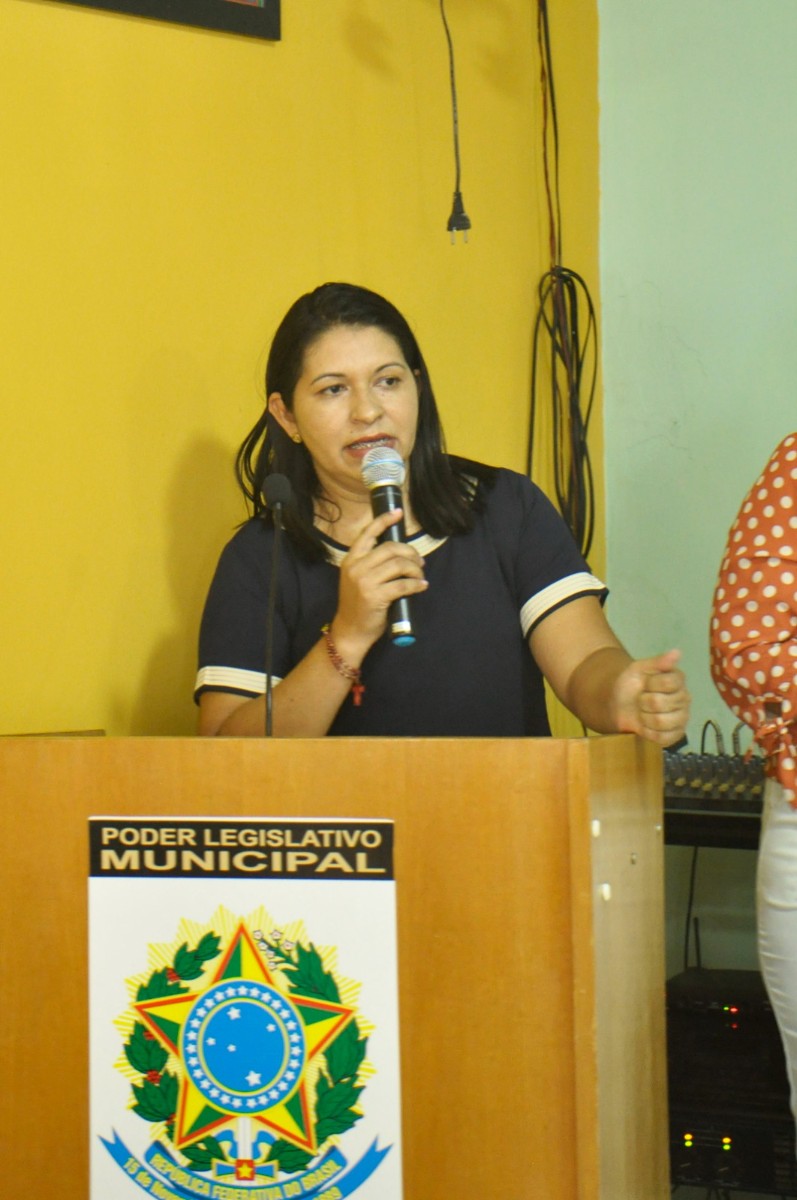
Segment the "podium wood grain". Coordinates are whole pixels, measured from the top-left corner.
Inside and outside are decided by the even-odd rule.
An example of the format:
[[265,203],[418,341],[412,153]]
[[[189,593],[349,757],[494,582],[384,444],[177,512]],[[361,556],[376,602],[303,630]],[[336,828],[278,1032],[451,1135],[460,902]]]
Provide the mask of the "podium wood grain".
[[578,739],[292,739],[6,738],[0,741],[0,827],[2,863],[2,1018],[0,1022],[0,1133],[7,1193],[85,1200],[88,1194],[87,934],[88,820],[89,815],[383,817],[396,821],[404,1184],[406,1200],[663,1200],[668,1195],[660,753],[630,737]]

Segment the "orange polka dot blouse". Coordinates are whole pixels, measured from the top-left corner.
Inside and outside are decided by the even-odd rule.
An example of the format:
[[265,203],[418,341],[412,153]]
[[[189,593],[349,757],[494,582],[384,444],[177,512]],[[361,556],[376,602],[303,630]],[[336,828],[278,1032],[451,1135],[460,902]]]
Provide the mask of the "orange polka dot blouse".
[[779,779],[789,800],[797,808],[797,521],[797,434],[791,434],[782,441],[748,494],[731,529],[713,601],[710,639],[712,676],[725,702],[752,730],[767,759],[766,773]]

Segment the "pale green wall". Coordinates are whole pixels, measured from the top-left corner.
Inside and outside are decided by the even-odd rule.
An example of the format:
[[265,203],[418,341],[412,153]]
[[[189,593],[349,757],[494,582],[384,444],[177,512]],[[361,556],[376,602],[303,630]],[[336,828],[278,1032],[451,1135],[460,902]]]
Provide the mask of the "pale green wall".
[[797,425],[793,376],[797,370],[797,203],[797,6],[790,0],[670,0],[665,4],[640,4],[635,0],[600,0],[601,242],[609,569],[612,617],[634,648],[675,644],[684,648],[694,699],[693,741],[707,718],[715,717],[729,732],[734,722],[712,687],[707,668],[707,623],[711,595],[726,533],[742,497],[782,435]]
[[[728,737],[735,721],[716,693],[708,673],[707,634],[710,600],[725,537],[742,497],[779,439],[797,426],[794,379],[797,368],[797,254],[797,7],[792,0],[668,0],[665,4],[623,0],[599,0],[600,40],[601,240],[608,558],[611,619],[633,651],[647,653],[651,646],[682,647],[694,700],[691,747],[698,750],[703,722],[714,717]],[[714,855],[697,877],[703,896],[704,949],[719,967],[752,964],[750,924],[752,854]],[[671,885],[684,891],[684,855],[670,854]]]

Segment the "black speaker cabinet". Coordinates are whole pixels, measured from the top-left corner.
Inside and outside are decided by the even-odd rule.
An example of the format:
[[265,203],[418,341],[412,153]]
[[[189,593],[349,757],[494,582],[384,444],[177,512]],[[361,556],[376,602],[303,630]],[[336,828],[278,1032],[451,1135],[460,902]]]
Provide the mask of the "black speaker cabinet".
[[789,1089],[781,1040],[759,972],[692,968],[667,981],[667,1021],[671,1183],[785,1196],[797,1196],[797,1171],[794,1124],[789,1105]]

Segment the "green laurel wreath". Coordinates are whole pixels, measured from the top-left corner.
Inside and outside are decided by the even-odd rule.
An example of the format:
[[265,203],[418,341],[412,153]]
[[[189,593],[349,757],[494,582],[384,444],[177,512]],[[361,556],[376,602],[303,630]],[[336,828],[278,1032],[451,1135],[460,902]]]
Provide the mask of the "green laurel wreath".
[[[132,1110],[148,1122],[165,1122],[168,1138],[173,1141],[175,1117],[178,1098],[178,1081],[175,1073],[164,1070],[169,1054],[140,1022],[135,1022],[133,1032],[123,1048],[129,1064],[144,1077],[141,1084],[131,1086],[136,1101]],[[188,992],[189,988],[182,985],[182,981],[196,979],[202,974],[204,963],[219,955],[220,937],[207,932],[192,951],[184,942],[176,952],[171,966],[153,972],[148,981],[138,988],[136,999],[142,1001]],[[220,1143],[211,1135],[184,1148],[181,1152],[194,1170],[200,1172],[210,1170],[214,1159],[225,1161],[226,1155]]]
[[[326,1068],[319,1075],[316,1087],[315,1128],[316,1144],[320,1147],[330,1136],[349,1130],[362,1116],[354,1108],[364,1087],[356,1084],[357,1074],[365,1056],[367,1037],[360,1038],[356,1022],[352,1021],[337,1036],[323,1055]],[[272,951],[276,964],[289,975],[289,992],[339,1003],[340,993],[333,976],[325,970],[320,956],[312,943],[308,949],[297,943],[294,954],[289,957],[272,946]],[[283,1173],[293,1173],[307,1167],[314,1156],[282,1138],[272,1144],[266,1161],[276,1162]]]
[[[367,1038],[360,1038],[356,1022],[350,1022],[334,1040],[324,1054],[325,1068],[319,1075],[316,1087],[315,1128],[316,1145],[321,1146],[330,1136],[350,1130],[362,1115],[354,1110],[364,1086],[357,1086],[357,1073],[365,1057]],[[133,1111],[150,1123],[164,1122],[169,1140],[173,1141],[178,1092],[178,1076],[164,1069],[169,1054],[140,1021],[136,1023],[123,1049],[128,1062],[143,1078],[141,1084],[131,1085],[135,1100]],[[279,946],[278,941],[268,944],[269,961],[288,975],[288,992],[340,1003],[340,993],[333,976],[324,969],[321,957],[312,943],[308,949],[299,944],[289,950]],[[156,971],[138,989],[136,999],[142,1001],[188,992],[181,981],[196,979],[202,974],[204,963],[219,955],[220,937],[207,932],[192,951],[185,942],[176,952],[171,966]],[[209,1135],[180,1149],[193,1170],[200,1173],[212,1170],[213,1160],[228,1161],[222,1145]],[[306,1168],[315,1156],[284,1139],[278,1139],[272,1144],[266,1161],[275,1162],[282,1173],[291,1174]]]

